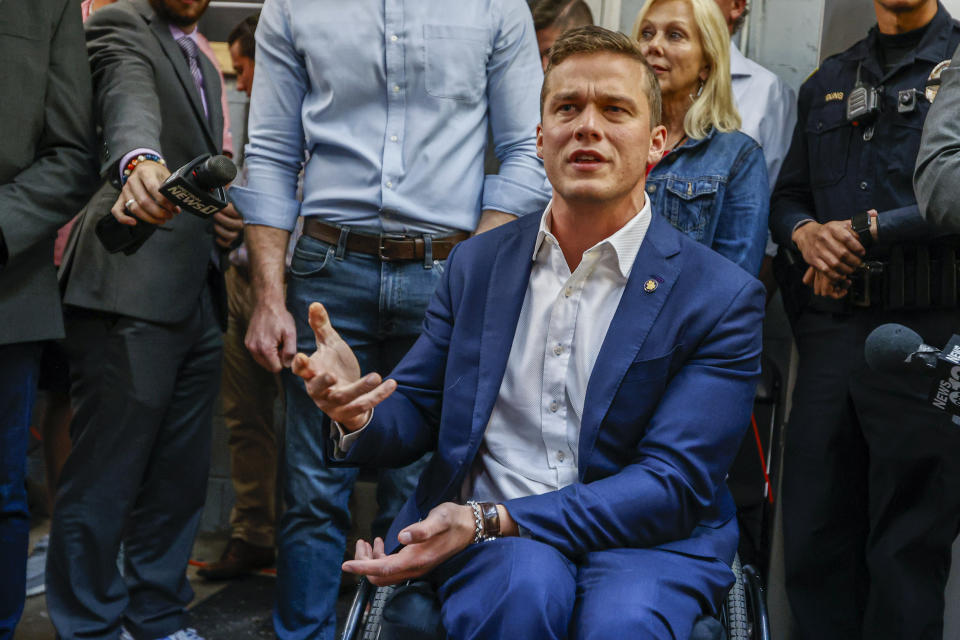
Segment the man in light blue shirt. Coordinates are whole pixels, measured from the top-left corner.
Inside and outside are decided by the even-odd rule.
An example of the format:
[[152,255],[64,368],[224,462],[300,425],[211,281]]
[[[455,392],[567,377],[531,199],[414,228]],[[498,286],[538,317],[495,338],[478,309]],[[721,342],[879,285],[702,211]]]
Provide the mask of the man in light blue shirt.
[[[550,193],[534,143],[542,78],[531,16],[524,0],[480,0],[476,2],[357,0],[348,3],[312,0],[266,0],[257,34],[257,69],[251,103],[247,185],[230,191],[244,218],[257,301],[245,342],[259,363],[275,372],[289,366],[295,351],[312,349],[314,334],[306,322],[308,304],[320,299],[339,320],[341,334],[356,353],[363,370],[389,371],[416,339],[425,308],[452,246],[469,235],[523,215],[542,213]],[[321,467],[320,416],[300,381],[284,371],[287,412],[285,495],[288,508],[281,523],[276,629],[279,638],[333,638],[339,573],[349,521],[348,502],[357,471]],[[382,535],[417,480],[420,462],[410,469],[381,473],[374,535]],[[294,253],[285,304],[283,290],[284,248],[298,215],[304,216],[304,233]],[[483,176],[488,124],[501,165],[499,175]],[[303,205],[294,196],[304,150],[310,153],[304,166]]]

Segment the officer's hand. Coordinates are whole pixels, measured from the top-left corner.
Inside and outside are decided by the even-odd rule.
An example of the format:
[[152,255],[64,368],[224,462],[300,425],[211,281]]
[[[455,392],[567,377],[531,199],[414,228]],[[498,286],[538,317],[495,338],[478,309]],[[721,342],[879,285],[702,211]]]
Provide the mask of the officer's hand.
[[393,393],[397,386],[397,382],[391,379],[383,381],[378,373],[372,373],[361,378],[359,364],[352,350],[333,328],[323,304],[315,302],[309,306],[309,323],[315,334],[317,350],[310,356],[300,353],[295,356],[292,366],[293,373],[304,379],[307,392],[321,410],[349,431],[359,430],[368,422],[373,408]]
[[110,211],[118,221],[125,225],[132,226],[136,224],[136,218],[155,225],[164,224],[181,210],[161,194],[158,189],[171,173],[166,167],[156,162],[146,160],[137,164],[125,183],[117,200]]
[[802,279],[804,284],[813,288],[815,295],[829,297],[835,299],[840,299],[847,295],[848,290],[851,284],[850,280],[845,279],[837,280],[832,280],[825,274],[816,270],[809,266]]
[[793,232],[792,239],[801,252],[806,263],[817,271],[822,272],[831,280],[843,280],[845,276],[851,274],[860,264],[865,251],[852,227],[850,219],[843,221],[831,221],[824,224],[812,221],[801,226]]

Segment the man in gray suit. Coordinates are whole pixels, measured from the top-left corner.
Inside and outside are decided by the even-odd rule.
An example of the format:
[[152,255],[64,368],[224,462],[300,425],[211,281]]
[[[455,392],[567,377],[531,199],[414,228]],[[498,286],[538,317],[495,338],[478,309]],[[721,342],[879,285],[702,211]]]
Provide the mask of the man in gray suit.
[[97,186],[89,72],[83,52],[83,38],[79,10],[70,0],[3,0],[0,4],[0,55],[5,62],[0,71],[0,123],[0,248],[0,577],[0,640],[11,638],[23,607],[25,588],[24,583],[29,524],[24,483],[29,420],[36,390],[41,341],[63,337],[63,327],[52,257],[56,230],[76,213]]
[[[956,117],[960,106],[960,49],[957,49],[948,65],[945,61],[935,69],[926,89],[927,98],[934,99],[924,125],[914,178],[914,185],[920,210],[929,223],[948,233],[960,233],[960,155],[960,120]],[[937,92],[937,80],[940,84]]]
[[[64,259],[67,349],[70,360],[75,417],[70,429],[74,446],[62,473],[52,528],[47,573],[47,604],[60,638],[116,638],[119,632],[140,639],[197,637],[183,628],[185,606],[194,595],[184,574],[203,506],[209,461],[212,411],[220,376],[222,279],[217,248],[231,245],[240,222],[223,213],[212,220],[181,213],[156,190],[170,171],[201,154],[219,152],[223,123],[219,78],[209,60],[197,52],[195,28],[208,0],[135,0],[117,3],[95,12],[85,24],[97,113],[106,157],[101,169],[108,182],[90,201]],[[134,255],[108,254],[95,235],[95,225],[111,212],[124,223],[163,223]],[[125,549],[125,575],[117,570],[116,557],[122,541]]]

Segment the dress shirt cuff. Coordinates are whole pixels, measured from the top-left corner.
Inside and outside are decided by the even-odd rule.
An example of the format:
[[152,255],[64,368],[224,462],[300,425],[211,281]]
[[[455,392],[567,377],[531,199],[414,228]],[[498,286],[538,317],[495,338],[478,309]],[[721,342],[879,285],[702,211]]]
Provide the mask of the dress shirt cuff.
[[131,159],[140,154],[151,154],[160,157],[164,157],[158,152],[149,148],[139,148],[130,152],[123,156],[118,167],[119,177],[122,184],[124,176],[123,173],[125,168]]
[[366,423],[360,428],[352,432],[347,432],[339,422],[331,420],[331,424],[336,428],[336,433],[331,429],[330,436],[333,441],[335,446],[334,457],[337,459],[342,459],[371,422],[374,414],[375,409],[372,409],[369,417]]
[[228,191],[228,197],[241,215],[245,224],[261,225],[293,231],[296,225],[300,210],[301,203],[297,200],[265,193],[241,186],[232,186]]
[[550,198],[551,190],[548,181],[540,175],[540,183],[534,188],[526,184],[522,184],[504,176],[491,174],[485,177],[482,201],[482,210],[493,210],[514,215],[519,217],[530,214],[542,214]]

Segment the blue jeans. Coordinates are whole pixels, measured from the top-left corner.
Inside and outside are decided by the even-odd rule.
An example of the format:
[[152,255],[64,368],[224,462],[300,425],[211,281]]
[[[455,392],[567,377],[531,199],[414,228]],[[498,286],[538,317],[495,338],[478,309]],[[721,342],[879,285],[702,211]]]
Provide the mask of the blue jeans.
[[29,527],[29,516],[25,482],[27,449],[30,417],[35,398],[41,349],[39,342],[0,345],[0,640],[10,640],[22,612],[25,595],[25,582]]
[[[280,640],[334,639],[336,625],[335,608],[350,516],[348,504],[359,470],[323,467],[321,455],[321,413],[305,392],[302,380],[285,371],[283,378],[286,400],[286,441],[283,485],[287,509],[282,518],[279,542],[277,604],[274,619],[275,630]],[[376,256],[348,252],[344,249],[303,235],[294,252],[286,302],[297,323],[298,350],[308,354],[315,350],[315,337],[306,317],[309,304],[317,300],[325,305],[335,329],[356,353],[362,372],[377,371],[386,376],[413,344],[420,332],[424,311],[443,272],[444,264],[438,261],[381,262]],[[371,534],[382,537],[414,487],[426,463],[426,457],[408,467],[380,471],[377,492],[379,511]]]

